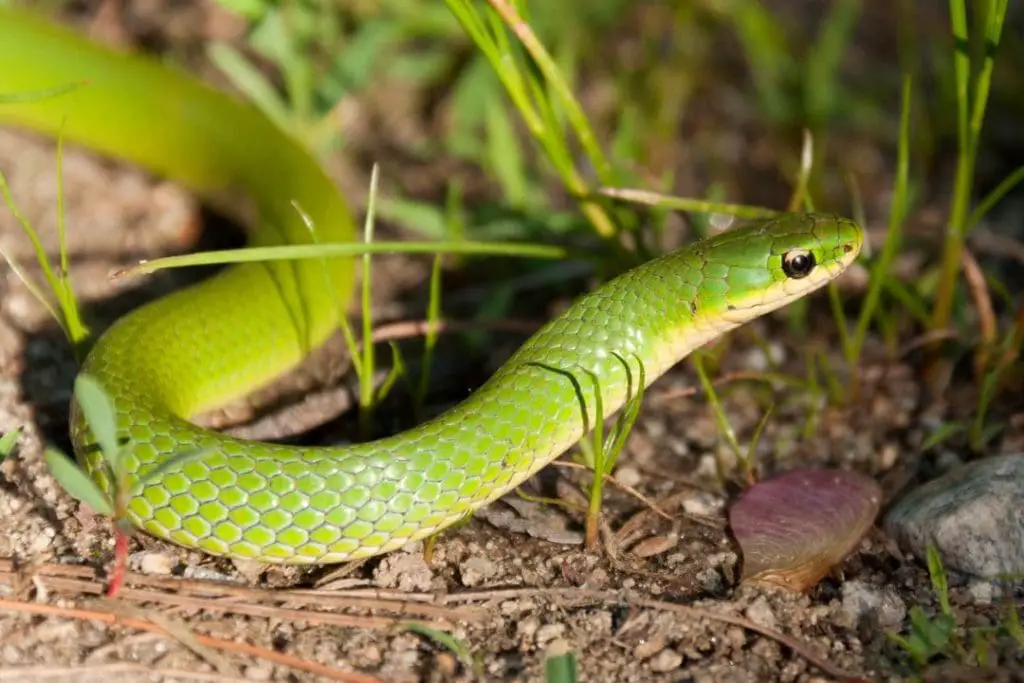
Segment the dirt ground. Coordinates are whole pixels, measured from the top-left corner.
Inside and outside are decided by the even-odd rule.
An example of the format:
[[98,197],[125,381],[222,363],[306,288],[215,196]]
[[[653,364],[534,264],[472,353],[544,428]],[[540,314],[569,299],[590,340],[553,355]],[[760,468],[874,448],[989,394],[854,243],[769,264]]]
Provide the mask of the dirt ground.
[[[0,468],[0,681],[326,681],[330,672],[358,672],[387,681],[542,680],[546,656],[571,651],[578,655],[581,681],[831,681],[845,671],[873,680],[902,680],[914,670],[884,633],[906,628],[906,609],[917,604],[930,613],[937,605],[922,563],[903,555],[875,528],[837,573],[803,596],[737,586],[738,557],[723,520],[726,496],[716,484],[716,458],[730,459],[705,402],[679,394],[698,382],[686,363],[655,384],[615,476],[670,513],[667,522],[615,486],[608,490],[603,552],[583,549],[579,518],[560,508],[508,496],[464,526],[441,534],[428,560],[420,544],[352,568],[281,569],[216,560],[145,538],[133,539],[128,589],[115,603],[99,597],[114,549],[111,531],[59,489],[42,462],[43,447],[68,448],[65,420],[76,362],[61,335],[12,270],[3,267],[0,290],[0,433],[23,428],[19,452]],[[97,330],[145,299],[179,286],[189,275],[162,275],[148,280],[111,281],[108,273],[142,258],[190,249],[211,220],[184,190],[72,148],[63,161],[73,280]],[[856,403],[845,407],[811,405],[805,395],[774,392],[775,410],[760,441],[759,460],[765,473],[813,465],[848,468],[879,477],[888,493],[922,473],[946,470],[957,463],[956,453],[920,455],[930,424],[961,409],[954,405],[936,406],[923,391],[913,360],[881,363],[880,344],[873,340],[863,371],[864,390]],[[0,130],[0,166],[21,209],[54,247],[56,230],[55,147],[48,141]],[[794,374],[803,371],[808,345],[789,336],[781,318],[773,317],[735,335],[719,372],[764,369],[766,351]],[[422,262],[381,259],[375,285],[381,321],[422,318],[423,310],[406,303],[428,276]],[[445,337],[437,381],[479,382],[524,337],[502,333],[470,372],[453,368],[459,342]],[[749,438],[764,412],[765,388],[737,382],[722,394],[736,433]],[[1001,607],[983,600],[969,580],[953,575],[950,599],[963,625],[998,624]],[[347,399],[343,382],[284,410],[312,424],[341,411]],[[569,468],[550,467],[526,486],[530,492],[576,500],[582,475]],[[953,666],[933,672],[931,680],[1023,680],[1009,668],[985,672]],[[32,255],[7,211],[0,211],[0,244],[27,265]],[[402,626],[411,620],[451,633],[471,653],[466,662],[430,638]],[[993,446],[993,453],[1019,451],[1024,443],[1024,420],[1019,412]],[[860,618],[850,611],[852,585],[888,601]],[[824,332],[808,343],[835,352],[839,345]],[[230,652],[205,636],[256,648]],[[280,411],[258,421],[271,432],[281,422]],[[138,622],[155,623],[167,633],[146,632]],[[856,290],[864,280],[853,272],[846,286]],[[813,308],[825,317],[828,303],[818,297]],[[773,340],[767,351],[753,342],[756,336]]]

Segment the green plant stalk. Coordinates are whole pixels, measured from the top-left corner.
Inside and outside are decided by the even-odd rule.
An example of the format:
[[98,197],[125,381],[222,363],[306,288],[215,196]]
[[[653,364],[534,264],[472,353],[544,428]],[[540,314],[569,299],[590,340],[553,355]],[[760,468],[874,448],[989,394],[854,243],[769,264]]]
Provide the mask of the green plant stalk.
[[0,434],[0,464],[4,459],[12,454],[22,434],[23,428],[18,427],[7,432]]
[[577,683],[578,679],[578,671],[576,658],[575,654],[571,652],[547,657],[545,661],[545,683]]
[[[603,403],[603,393],[598,383],[598,378],[592,373],[587,372],[587,376],[592,380],[594,391],[593,396],[595,407],[595,415],[599,416],[594,422],[590,441],[591,447],[583,450],[587,464],[592,469],[594,478],[591,487],[585,527],[585,547],[589,550],[596,550],[598,543],[599,527],[605,468],[605,458],[604,421],[599,417],[605,414]],[[586,424],[590,419],[585,405],[581,405],[582,415]]]
[[534,60],[567,116],[569,122],[575,132],[579,142],[593,166],[599,180],[604,184],[610,184],[614,182],[613,170],[598,142],[595,134],[586,116],[571,89],[565,81],[554,60],[527,23],[507,0],[488,0],[489,3],[518,38]]
[[[4,175],[0,172],[0,191],[7,206],[30,240],[52,295],[57,299],[57,309],[50,298],[33,280],[13,257],[0,248],[0,254],[14,273],[23,283],[33,297],[42,305],[61,328],[67,338],[76,346],[87,337],[87,331],[79,320],[76,302],[72,297],[68,309],[60,299],[61,288],[55,286],[56,279],[52,277],[51,266],[37,234],[15,203]],[[79,328],[76,333],[67,322],[73,318],[78,321]]]
[[[697,352],[692,357],[692,363],[697,373],[719,431],[734,454],[738,462],[743,463],[744,455],[735,434],[715,391],[713,384],[710,380],[704,365],[704,352]],[[719,482],[724,483],[726,479],[725,469],[716,457]]]
[[744,470],[748,485],[753,485],[756,480],[756,450],[764,430],[774,410],[774,403],[767,408],[759,421],[751,438],[749,446],[745,455],[741,460],[741,464]]
[[420,376],[415,397],[416,414],[418,418],[422,420],[425,399],[430,380],[432,364],[441,321],[441,287],[442,261],[440,256],[435,256],[432,265],[429,286],[429,296],[427,318],[427,329],[424,339],[424,348]]
[[[503,25],[491,19],[489,30],[473,3],[468,0],[446,0],[446,4],[492,66],[534,138],[541,146],[561,177],[567,189],[580,202],[580,209],[599,235],[607,238],[617,234],[618,229],[614,221],[601,204],[593,200],[591,189],[573,164],[571,153],[555,118],[547,113],[553,111],[548,90],[540,87],[529,74],[529,65],[523,65],[508,42]],[[489,0],[490,5],[498,17],[518,38],[541,72],[550,91],[564,109],[581,145],[602,182],[612,185],[612,170],[580,106],[550,55],[513,6],[501,0]],[[532,93],[544,113],[539,112],[532,102],[528,89]]]
[[[362,350],[361,371],[359,375],[359,420],[361,437],[365,439],[369,436],[375,400],[374,392],[375,346],[372,340],[373,319],[372,314],[372,255],[367,253],[362,256],[362,279],[361,286]],[[374,163],[371,173],[368,205],[364,226],[364,243],[373,244],[375,202],[379,176],[379,167]]]
[[1013,351],[1016,334],[1016,329],[1011,329],[1000,346],[999,358],[991,369],[983,375],[975,417],[972,424],[969,441],[972,449],[976,452],[983,451],[985,444],[985,420],[990,406],[999,391],[1001,378],[1004,372],[1010,369],[1012,363],[1008,361],[1007,354]]
[[[63,136],[58,135],[57,157],[58,238],[59,259],[57,272],[55,273],[38,233],[17,206],[4,176],[0,172],[0,191],[9,209],[29,239],[47,286],[56,302],[56,309],[50,299],[7,254],[2,254],[33,296],[44,306],[61,328],[78,356],[82,356],[89,331],[81,316],[69,276],[68,255],[64,209],[63,166]],[[26,102],[35,102],[42,98],[71,93],[75,88],[58,88],[50,91],[36,91],[36,97],[20,100]]]
[[951,24],[955,43],[954,68],[957,87],[958,154],[950,212],[940,269],[940,276],[930,326],[932,330],[946,329],[950,323],[955,289],[960,270],[964,240],[967,232],[977,147],[986,108],[994,60],[994,52],[999,43],[1009,0],[992,0],[988,7],[987,22],[984,32],[985,48],[979,73],[974,82],[973,104],[971,96],[971,57],[965,53],[970,37],[967,25],[966,0],[950,0]]
[[966,222],[967,229],[969,230],[978,224],[989,211],[1018,185],[1024,180],[1024,165],[1018,167],[998,184],[978,205],[971,213]]
[[[638,357],[638,375],[635,388],[630,386],[627,392],[628,398],[621,413],[617,418],[612,431],[605,439],[603,435],[603,422],[597,421],[591,442],[593,446],[588,458],[594,477],[590,491],[585,529],[586,546],[590,549],[596,549],[603,503],[603,490],[605,479],[610,477],[616,463],[624,448],[641,408],[646,384],[646,375],[643,364]],[[632,375],[627,361],[620,357],[622,364],[633,385]],[[596,406],[602,408],[600,391],[595,391]]]
[[[891,266],[897,255],[902,241],[902,226],[906,214],[909,177],[910,145],[910,127],[913,85],[912,78],[908,73],[903,80],[901,95],[901,111],[896,173],[892,203],[890,208],[888,228],[883,246],[879,256],[872,265],[870,283],[862,305],[852,337],[843,339],[843,347],[847,363],[854,374],[852,384],[856,389],[859,384],[859,363],[871,320],[877,315],[883,289],[891,275]],[[835,313],[838,299],[833,296],[833,309]]]

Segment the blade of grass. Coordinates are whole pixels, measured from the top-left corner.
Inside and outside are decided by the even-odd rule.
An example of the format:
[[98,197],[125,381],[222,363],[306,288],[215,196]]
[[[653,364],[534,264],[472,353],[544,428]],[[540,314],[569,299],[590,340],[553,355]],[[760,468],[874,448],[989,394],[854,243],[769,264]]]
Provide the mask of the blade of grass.
[[461,241],[457,242],[378,242],[370,244],[362,243],[330,243],[259,247],[225,250],[217,250],[141,261],[136,265],[116,272],[113,277],[121,277],[150,274],[163,269],[235,263],[361,256],[368,254],[428,254],[495,255],[509,257],[534,258],[558,260],[565,258],[569,253],[567,249],[548,245],[510,242],[487,242]]
[[[374,384],[375,345],[371,342],[372,336],[372,299],[371,295],[372,281],[371,253],[364,253],[362,260],[361,309],[362,319],[362,372],[359,378],[359,402],[360,432],[365,439],[369,434],[370,422],[375,403]],[[364,242],[369,246],[373,241],[375,206],[379,177],[379,165],[374,163],[371,172],[368,203],[364,226]]]
[[[326,258],[319,258],[320,264],[325,285],[325,290],[329,293],[335,308],[338,312],[338,324],[342,332],[357,380],[362,377],[363,371],[360,360],[359,349],[351,323],[348,318],[343,302],[337,294],[334,280],[331,276]],[[305,226],[310,233],[313,245],[322,245],[316,226],[309,215],[293,200],[292,205],[299,215]]]
[[[618,233],[619,229],[613,218],[593,196],[583,174],[576,168],[569,142],[555,112],[555,103],[563,111],[593,169],[604,184],[614,184],[612,170],[583,111],[554,60],[515,6],[503,0],[488,0],[490,11],[479,10],[473,0],[446,0],[446,5],[489,62],[525,122],[530,133],[555,168],[568,192],[578,200],[582,212],[599,235],[608,238]],[[515,35],[532,60],[529,64],[507,39],[506,28]],[[543,88],[531,74],[535,67],[545,79]]]
[[697,199],[671,196],[655,192],[635,189],[606,187],[598,190],[599,194],[624,201],[659,207],[665,209],[702,213],[719,213],[746,219],[769,219],[780,215],[780,211],[758,206],[714,202]]
[[121,447],[117,435],[116,415],[114,407],[102,385],[90,375],[82,373],[76,377],[74,391],[76,401],[99,447],[104,458],[113,471],[119,467],[118,457]]
[[[859,313],[852,337],[844,337],[843,349],[847,362],[855,376],[852,386],[857,387],[856,371],[867,335],[869,324],[877,312],[882,291],[891,275],[891,266],[897,255],[902,241],[902,226],[907,210],[908,200],[911,107],[912,103],[912,77],[908,74],[903,78],[901,104],[901,112],[896,174],[892,202],[890,208],[888,229],[881,252],[870,268],[871,274],[869,286]],[[831,282],[829,294],[835,299],[839,296],[836,287]],[[836,319],[843,317],[839,313]]]
[[[718,398],[717,394],[705,368],[703,351],[699,351],[691,356],[692,363],[697,373],[719,431],[739,462],[743,461],[743,454],[733,429]],[[716,463],[718,467],[718,474],[720,482],[725,482],[725,471],[721,463],[716,458]]]
[[567,652],[546,658],[545,663],[545,683],[577,683],[578,679],[577,664],[575,654],[571,652]]
[[19,427],[0,435],[0,464],[7,457],[12,454],[22,433],[22,428]]
[[982,30],[983,48],[977,75],[972,81],[972,65],[969,50],[972,37],[967,25],[967,0],[949,0],[951,26],[954,40],[954,73],[956,88],[958,151],[954,183],[943,251],[939,281],[930,326],[933,331],[949,327],[955,290],[961,266],[963,242],[967,231],[977,149],[985,113],[994,62],[1008,8],[1008,0],[993,0],[985,4],[986,23]]
[[63,454],[53,449],[47,449],[44,453],[44,458],[51,474],[65,491],[77,500],[87,505],[96,513],[110,517],[114,516],[114,507],[110,500],[100,489],[96,484],[78,465]]

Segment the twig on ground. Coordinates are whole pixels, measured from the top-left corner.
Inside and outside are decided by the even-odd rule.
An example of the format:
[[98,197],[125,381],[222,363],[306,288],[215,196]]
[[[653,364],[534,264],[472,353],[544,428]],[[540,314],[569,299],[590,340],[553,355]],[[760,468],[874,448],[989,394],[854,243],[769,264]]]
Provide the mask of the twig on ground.
[[[160,590],[125,587],[118,600],[157,603],[179,608],[212,611],[336,626],[372,629],[391,628],[416,618],[432,619],[431,628],[447,629],[455,622],[471,622],[483,617],[482,611],[450,608],[428,603],[434,599],[430,594],[406,594],[375,589],[342,591],[295,589],[271,590],[214,582],[127,573],[126,584],[149,586]],[[93,569],[86,567],[51,564],[42,564],[29,568],[35,579],[32,584],[46,591],[80,595],[102,595],[103,584],[94,578]],[[24,573],[17,571],[9,560],[0,559],[0,585],[26,585],[17,578]],[[389,612],[395,616],[359,616],[323,611],[327,609],[350,609],[362,612]],[[295,609],[275,606],[281,604],[305,608]]]

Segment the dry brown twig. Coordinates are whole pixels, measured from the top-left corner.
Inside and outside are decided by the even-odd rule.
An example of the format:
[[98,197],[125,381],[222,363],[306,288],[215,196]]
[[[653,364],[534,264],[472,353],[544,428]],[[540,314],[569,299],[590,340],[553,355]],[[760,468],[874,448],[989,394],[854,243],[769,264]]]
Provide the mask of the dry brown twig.
[[990,292],[983,271],[974,256],[965,246],[962,255],[962,262],[963,274],[978,317],[979,337],[979,342],[974,360],[974,369],[977,376],[982,377],[989,365],[991,348],[995,347],[998,329]]
[[[210,581],[203,581],[130,573],[126,577],[126,584],[148,586],[159,590],[131,587],[123,588],[118,598],[129,602],[162,604],[172,608],[228,613],[342,627],[385,629],[420,619],[431,619],[430,628],[445,630],[456,622],[468,623],[484,617],[482,611],[451,608],[428,603],[434,597],[426,594],[403,594],[395,591],[367,590],[336,591],[312,589],[264,589]],[[0,585],[23,586],[31,585],[49,592],[78,595],[102,595],[105,589],[90,567],[43,564],[31,567],[34,581],[26,582],[11,561],[0,559]],[[327,609],[347,609],[367,613],[389,613],[395,616],[361,616],[323,611]],[[293,605],[304,609],[281,607],[277,605]]]

